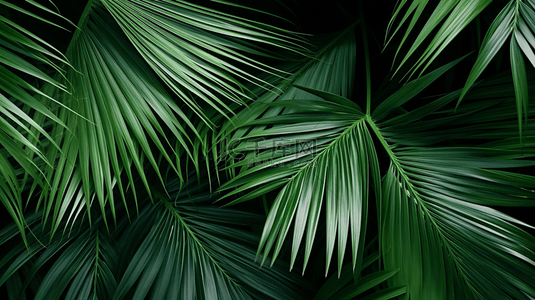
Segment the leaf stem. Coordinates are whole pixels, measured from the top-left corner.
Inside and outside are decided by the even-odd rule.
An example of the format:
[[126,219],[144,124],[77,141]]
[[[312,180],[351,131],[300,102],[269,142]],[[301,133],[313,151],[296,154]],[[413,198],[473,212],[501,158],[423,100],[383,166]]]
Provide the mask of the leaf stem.
[[223,275],[225,277],[233,284],[237,287],[241,286],[230,276],[227,273],[205,247],[201,241],[199,240],[197,236],[190,227],[170,201],[169,197],[163,198],[163,195],[160,193],[159,197],[164,206],[169,213],[180,222],[183,227],[189,235],[202,251]]
[[[476,293],[477,292],[472,285],[470,280],[463,270],[462,266],[459,262],[459,258],[455,254],[449,241],[438,225],[426,206],[425,200],[421,198],[420,194],[417,191],[417,189],[412,182],[390,146],[385,139],[378,128],[369,115],[365,115],[365,119],[376,135],[380,142],[383,146],[396,170],[406,184],[406,186],[409,190],[410,194],[422,209],[423,213],[428,216],[428,219],[435,229],[444,246],[445,249],[452,258],[457,269],[460,274],[464,279],[469,288]],[[381,244],[381,232],[379,232],[379,238]]]
[[370,61],[369,48],[367,34],[366,29],[365,20],[363,15],[362,2],[359,2],[359,17],[362,36],[363,40],[365,64],[366,84],[366,114],[369,115],[371,114],[371,78]]
[[92,10],[93,0],[88,0],[88,1],[81,15],[75,31],[68,46],[66,53],[69,53],[69,51],[73,46],[81,33],[83,26],[84,28],[89,18],[88,16],[89,14]]

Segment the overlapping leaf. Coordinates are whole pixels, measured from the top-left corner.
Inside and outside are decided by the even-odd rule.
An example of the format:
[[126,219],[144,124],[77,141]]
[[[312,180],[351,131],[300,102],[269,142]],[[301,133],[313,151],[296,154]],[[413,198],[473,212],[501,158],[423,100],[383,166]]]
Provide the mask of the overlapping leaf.
[[[384,178],[380,208],[380,218],[382,253],[385,268],[400,268],[399,272],[389,281],[392,286],[407,285],[407,294],[416,299],[531,299],[535,294],[535,288],[531,279],[535,273],[535,239],[518,226],[530,226],[492,208],[498,206],[535,206],[535,177],[507,171],[535,165],[532,161],[520,159],[535,156],[532,143],[527,144],[521,150],[515,126],[516,122],[514,109],[510,105],[512,89],[502,91],[491,101],[484,96],[490,86],[498,87],[499,78],[489,84],[484,84],[467,96],[473,99],[486,98],[459,109],[458,115],[450,115],[453,109],[442,109],[458,97],[459,91],[440,98],[415,110],[386,121],[379,125],[371,124],[387,152],[391,162],[389,170]],[[435,147],[437,143],[457,140],[468,140],[470,144],[479,139],[491,139],[496,141],[479,146]],[[530,142],[533,135],[531,130],[526,132]]]
[[[382,299],[391,299],[404,294],[406,291],[406,286],[381,288],[379,286],[397,273],[397,270],[377,270],[380,259],[379,251],[370,253],[369,248],[378,242],[376,236],[366,247],[364,251],[369,253],[363,259],[362,265],[360,267],[359,275],[353,274],[349,265],[344,268],[341,275],[333,274],[323,285],[319,290],[313,300],[328,299],[352,299],[358,296],[361,299],[375,300]],[[368,291],[375,288],[375,292]],[[368,295],[364,296],[366,292]]]
[[[402,59],[396,70],[398,71],[416,51],[428,37],[433,36],[433,38],[411,69],[413,75],[419,68],[421,71],[420,75],[429,67],[431,63],[465,27],[487,7],[493,1],[489,0],[455,0],[453,1],[438,1],[431,15],[425,22],[411,46]],[[396,56],[400,53],[401,48],[405,43],[411,31],[415,30],[416,23],[420,20],[421,16],[429,1],[427,0],[415,0],[411,1],[403,0],[398,3],[389,24],[388,31],[393,29],[396,18],[398,18],[403,9],[410,3],[403,16],[393,31],[392,35],[389,37],[387,31],[388,42],[397,33],[406,22],[410,19],[408,26],[401,42],[397,49]],[[440,26],[438,31],[434,30]]]
[[[51,164],[45,157],[42,145],[39,141],[39,136],[43,136],[47,143],[51,142],[53,146],[57,146],[52,138],[45,129],[44,121],[51,120],[60,125],[65,125],[55,114],[49,110],[47,103],[53,102],[57,104],[57,100],[52,98],[35,84],[48,84],[55,89],[66,91],[64,85],[52,78],[43,70],[36,67],[33,63],[38,62],[52,69],[60,71],[58,63],[66,63],[64,56],[52,46],[20,25],[0,14],[0,148],[0,201],[18,225],[20,230],[24,231],[23,205],[22,192],[29,180],[35,184],[43,186],[47,184],[42,178],[42,164]],[[29,12],[7,1],[0,1],[0,8],[9,9],[50,24],[56,25],[37,15]],[[42,8],[39,4],[29,1],[33,5]]]
[[[240,161],[235,161],[229,168],[242,167],[239,174],[222,186],[222,190],[234,188],[226,197],[245,191],[251,191],[230,203],[234,204],[245,201],[283,186],[272,206],[264,230],[259,249],[266,259],[273,247],[275,260],[280,251],[291,224],[295,221],[291,261],[293,267],[303,236],[306,241],[304,263],[305,267],[310,256],[324,197],[326,205],[327,229],[327,273],[337,236],[338,240],[338,273],[340,274],[348,237],[351,229],[350,243],[353,249],[353,267],[357,266],[358,247],[363,244],[367,209],[369,172],[371,167],[374,176],[378,176],[377,160],[369,133],[364,123],[364,116],[360,108],[349,100],[331,93],[303,88],[317,96],[296,97],[296,92],[291,90],[279,99],[272,98],[262,103],[256,103],[242,115],[236,116],[244,128],[230,134],[232,138],[243,136],[240,144],[232,149],[234,154],[246,153]],[[354,38],[351,30],[341,36],[333,44],[341,47],[331,48],[323,53],[319,62],[305,70],[295,81],[309,87],[321,87],[346,94],[349,90],[345,87],[352,77],[353,71],[344,66],[346,61],[351,59]],[[332,76],[338,76],[340,80],[332,81]]]
[[518,124],[518,129],[522,137],[522,119],[527,119],[528,101],[528,93],[526,71],[523,55],[525,55],[535,68],[535,55],[532,48],[535,47],[535,23],[533,20],[535,16],[535,1],[510,1],[503,9],[496,18],[488,30],[482,44],[476,61],[469,75],[459,101],[460,101],[504,44],[509,37],[510,39],[510,58],[513,81],[515,90]]
[[98,231],[92,232],[88,230],[78,236],[65,249],[57,259],[59,263],[54,264],[48,271],[44,277],[36,294],[34,299],[60,299],[65,292],[65,299],[106,299],[117,289],[117,284],[114,272],[116,272],[119,259],[119,254],[117,251],[116,246],[107,233],[102,233]]
[[153,70],[176,94],[208,124],[211,123],[198,103],[199,99],[223,114],[233,111],[228,107],[229,100],[239,103],[243,103],[252,97],[241,80],[263,86],[269,84],[243,70],[250,67],[263,72],[275,73],[279,75],[284,74],[250,57],[254,56],[276,57],[277,55],[262,48],[257,43],[270,47],[297,52],[304,50],[301,40],[290,33],[274,27],[232,16],[184,1],[171,1],[106,0],[101,1],[113,16],[128,38]]
[[[47,173],[48,178],[52,185],[44,194],[45,214],[51,213],[57,225],[61,220],[62,216],[73,200],[78,199],[70,194],[77,193],[78,183],[83,183],[84,198],[88,208],[93,192],[102,210],[109,200],[110,206],[114,210],[113,190],[116,184],[122,194],[125,188],[120,175],[126,173],[129,186],[134,189],[134,173],[131,167],[135,167],[146,189],[150,191],[147,179],[145,160],[155,171],[158,178],[163,182],[154,149],[158,149],[163,158],[167,160],[177,174],[181,175],[178,149],[188,154],[191,141],[186,130],[195,138],[195,128],[128,41],[113,20],[100,6],[95,4],[87,18],[90,19],[72,43],[67,54],[76,70],[68,73],[67,77],[72,84],[73,94],[64,98],[74,110],[88,120],[66,112],[60,113],[70,130],[55,128],[55,136],[61,137],[62,149],[65,156],[60,157],[57,168]],[[52,148],[48,154],[53,159],[59,154]]]
[[[514,106],[515,100],[515,94],[510,73],[506,72],[481,82],[465,96],[467,103],[455,109],[452,105],[458,98],[460,90],[443,96],[407,113],[379,122],[383,130],[382,134],[393,144],[408,146],[431,146],[446,141],[467,144],[481,146],[490,146],[505,150],[525,149],[524,154],[527,158],[530,154],[529,150],[533,145],[534,128],[530,125],[524,126],[523,131],[522,143],[518,135],[517,112]],[[527,89],[531,92],[535,92],[534,75],[530,70],[527,77],[528,81]],[[535,109],[529,108],[528,113],[533,113]],[[476,144],[479,140],[482,144]]]
[[[269,125],[274,124],[271,119],[266,122],[256,119],[274,117],[284,113],[289,113],[302,109],[304,105],[311,112],[321,113],[324,109],[340,109],[341,105],[348,105],[353,113],[362,114],[361,109],[350,101],[334,97],[342,103],[330,105],[319,97],[306,92],[303,88],[310,88],[348,97],[352,94],[352,84],[354,77],[355,53],[355,42],[353,29],[351,27],[335,36],[326,37],[326,41],[319,42],[325,45],[316,53],[318,57],[299,65],[297,69],[289,68],[293,74],[287,81],[280,84],[277,89],[285,91],[282,95],[275,93],[265,93],[255,102],[251,104],[249,109],[243,109],[229,122],[223,124],[218,137],[221,150],[218,158],[219,162],[231,162],[236,158],[246,155],[248,159],[252,159],[255,142],[240,141],[241,137],[263,131]],[[230,171],[238,167],[246,171],[248,163],[247,159],[229,167]],[[287,122],[291,117],[282,117],[278,124]],[[323,119],[317,116],[309,121]],[[296,100],[309,99],[306,101],[291,101]],[[300,141],[312,140],[311,137]],[[274,128],[281,125],[275,124]]]
[[474,160],[473,156],[480,154],[476,149],[408,149],[395,151],[395,159],[383,181],[382,207],[381,214],[383,259],[387,268],[400,268],[400,272],[391,280],[394,286],[406,284],[412,298],[457,299],[495,299],[527,299],[535,295],[532,281],[525,279],[534,277],[535,255],[533,251],[534,238],[516,226],[525,224],[484,205],[510,205],[509,198],[515,198],[525,206],[529,201],[534,206],[533,192],[522,188],[533,188],[534,178],[519,176],[519,181],[510,180],[516,175],[507,172],[486,170],[491,167],[515,167],[532,164],[519,161],[509,161],[490,158]]
[[[280,67],[293,75],[280,84],[280,72],[253,59],[274,56],[257,45],[299,52],[298,39],[283,37],[287,32],[180,1],[105,0],[89,2],[67,54],[77,70],[52,78],[11,54],[18,53],[37,61],[62,60],[22,38],[27,33],[2,16],[0,24],[9,38],[0,42],[5,82],[1,83],[0,156],[0,198],[19,222],[0,231],[0,246],[7,251],[0,261],[0,284],[5,286],[10,299],[168,298],[233,299],[267,298],[284,299],[310,298],[306,283],[290,273],[280,260],[285,244],[292,244],[289,254],[291,269],[304,247],[304,270],[315,257],[313,242],[326,237],[326,273],[336,251],[338,271],[318,290],[317,299],[387,299],[398,296],[413,299],[535,299],[535,239],[520,228],[527,225],[491,207],[535,205],[535,179],[525,167],[533,167],[535,136],[528,99],[534,93],[533,77],[524,66],[524,55],[533,64],[533,15],[534,1],[511,1],[491,26],[465,89],[432,99],[415,109],[406,104],[460,60],[419,77],[386,97],[371,94],[370,61],[366,61],[368,98],[375,98],[365,114],[351,99],[356,48],[352,26],[330,38],[315,56]],[[431,34],[437,34],[411,71],[425,70],[461,30],[491,1],[440,1],[401,64],[405,64]],[[258,215],[210,206],[209,183],[197,186],[181,182],[180,160],[185,152],[200,174],[199,163],[224,162],[231,179],[221,187],[229,206],[277,191],[266,221]],[[512,73],[479,84],[466,92],[508,37],[510,41]],[[374,189],[377,202],[380,252],[364,251],[368,223],[368,200]],[[407,31],[413,31],[428,1],[413,1],[399,25],[410,22]],[[37,201],[41,210],[22,219],[22,193]],[[238,112],[238,104],[273,84],[278,86],[245,109]],[[391,164],[381,182],[376,151],[384,150]],[[46,84],[38,88],[18,79],[10,70],[17,69]],[[220,124],[228,110],[237,113],[215,133],[208,123]],[[241,66],[270,73],[261,80],[241,70]],[[253,259],[267,260],[272,252],[274,268],[261,268]],[[193,109],[181,107],[166,91],[167,86]],[[32,235],[19,244],[18,235],[26,222]],[[265,225],[261,238],[241,228],[252,226],[254,231]],[[59,82],[67,82],[74,95],[65,95]],[[402,0],[393,16],[399,15],[409,2]],[[132,214],[130,202],[140,206],[139,214]],[[119,190],[125,205],[113,200]],[[459,96],[466,100],[458,107],[454,105]],[[202,109],[198,101],[207,102],[211,107]],[[60,98],[69,108],[53,101]],[[65,228],[65,236],[54,233]],[[138,189],[143,184],[149,195]],[[519,123],[523,114],[528,123]],[[29,108],[39,102],[43,107]]]
[[[4,248],[14,245],[0,261],[0,270],[4,270],[0,285],[20,279],[20,283],[9,288],[15,299],[25,291],[38,281],[35,299],[138,299],[149,297],[155,299],[252,299],[269,297],[276,299],[301,299],[306,290],[298,291],[295,286],[310,288],[299,276],[287,272],[287,266],[280,262],[273,268],[261,268],[254,263],[255,249],[259,237],[230,224],[246,225],[261,224],[262,218],[254,214],[218,208],[207,203],[214,200],[205,191],[206,184],[200,189],[191,184],[187,185],[187,191],[179,192],[181,181],[177,178],[168,182],[167,188],[174,200],[157,191],[161,197],[155,205],[146,199],[138,217],[131,224],[122,210],[117,227],[108,233],[102,217],[97,217],[90,228],[86,220],[78,220],[76,228],[69,236],[56,237],[46,246],[33,239],[30,250],[21,243],[17,244],[19,233],[15,226],[5,228],[0,234],[0,246]],[[37,237],[46,243],[49,232],[41,230],[41,214],[34,214],[27,219]]]
[[[527,118],[528,102],[528,95],[524,54],[535,67],[535,55],[533,51],[535,44],[534,32],[535,2],[529,1],[512,0],[506,4],[490,26],[480,47],[477,59],[472,68],[459,99],[459,103],[509,38],[509,43],[511,67],[514,82],[519,132],[522,137],[522,119]],[[443,20],[449,14],[448,18],[444,23],[412,69],[413,74],[425,63],[420,75],[461,30],[473,20],[492,1],[440,1],[437,5],[416,39],[406,54],[397,70],[402,66],[423,42]],[[398,53],[421,15],[428,1],[412,1],[405,14],[394,31],[394,35],[406,21],[413,15],[404,37],[398,49]],[[396,9],[390,23],[389,28],[393,26],[394,22],[408,1],[402,1]]]

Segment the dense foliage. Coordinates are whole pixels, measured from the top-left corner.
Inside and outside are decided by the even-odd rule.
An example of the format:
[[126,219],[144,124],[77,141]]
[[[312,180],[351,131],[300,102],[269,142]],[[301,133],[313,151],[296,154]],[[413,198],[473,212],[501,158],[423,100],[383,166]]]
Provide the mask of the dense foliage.
[[24,2],[0,0],[0,198],[3,218],[0,233],[0,284],[4,298],[15,299],[529,299],[535,299],[535,241],[532,220],[521,215],[535,206],[535,178],[530,174],[535,162],[535,135],[533,99],[535,92],[535,0],[488,1],[484,0],[370,2],[362,1],[330,1],[316,7],[305,1],[270,1],[94,0],[80,2],[28,0]]

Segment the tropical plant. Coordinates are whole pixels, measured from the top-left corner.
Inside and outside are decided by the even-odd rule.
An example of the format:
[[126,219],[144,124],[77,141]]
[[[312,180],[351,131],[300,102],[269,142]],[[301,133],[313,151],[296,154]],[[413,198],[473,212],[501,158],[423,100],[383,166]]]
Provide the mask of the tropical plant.
[[[535,177],[531,175],[535,153],[534,105],[535,76],[526,59],[535,67],[535,2],[515,0],[398,1],[390,17],[372,2],[336,2],[313,9],[307,1],[264,1],[249,3],[216,1],[202,4],[179,0],[85,0],[79,12],[63,16],[58,12],[68,4],[28,0],[24,3],[0,0],[0,197],[4,219],[0,233],[0,286],[8,299],[535,299],[535,228],[521,214],[535,206]],[[75,29],[64,40],[46,41],[65,28]],[[329,15],[340,22],[329,25]],[[509,53],[511,63],[500,62]]]

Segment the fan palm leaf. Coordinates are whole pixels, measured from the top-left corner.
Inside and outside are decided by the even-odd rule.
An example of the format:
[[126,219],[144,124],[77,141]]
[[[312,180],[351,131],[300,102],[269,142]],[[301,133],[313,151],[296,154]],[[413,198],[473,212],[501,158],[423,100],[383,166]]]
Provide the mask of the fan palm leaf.
[[[143,160],[146,159],[153,168],[159,170],[150,142],[155,146],[179,175],[180,164],[170,158],[169,153],[174,153],[177,146],[188,150],[191,145],[191,141],[186,134],[185,129],[195,130],[180,108],[153,75],[141,58],[122,36],[120,31],[111,18],[101,7],[95,6],[83,32],[79,34],[71,45],[67,54],[75,68],[83,73],[73,71],[66,74],[73,85],[74,93],[66,99],[74,110],[87,117],[90,122],[82,122],[73,115],[64,116],[72,133],[63,131],[57,134],[64,139],[64,153],[72,153],[71,159],[64,164],[69,165],[78,160],[85,194],[90,195],[94,192],[102,210],[106,201],[110,201],[110,207],[114,207],[113,189],[116,183],[121,191],[125,190],[120,177],[125,169],[131,187],[134,180],[131,169],[132,165],[136,167],[146,188],[150,191],[145,175]],[[70,168],[64,172],[53,170],[48,176],[58,179],[52,190],[73,178],[74,169]],[[52,197],[47,208],[49,211],[54,202]],[[177,117],[182,118],[185,122],[179,122]],[[159,171],[156,175],[163,180]],[[109,200],[104,194],[110,195]]]
[[191,108],[206,122],[210,123],[197,102],[190,95],[205,102],[223,114],[233,111],[220,99],[230,99],[235,102],[242,103],[251,96],[244,85],[235,79],[240,78],[259,85],[268,84],[242,70],[234,62],[266,72],[282,73],[243,54],[267,56],[275,56],[250,42],[258,42],[292,51],[303,51],[299,37],[288,38],[288,33],[271,26],[234,17],[183,1],[112,1],[102,1],[132,43],[158,76]]
[[[324,196],[326,205],[327,267],[336,236],[339,246],[339,275],[349,227],[355,242],[355,233],[362,229],[356,223],[365,222],[365,218],[350,218],[365,214],[365,206],[350,207],[366,201],[367,196],[358,190],[367,184],[370,175],[376,186],[378,203],[381,249],[386,269],[401,270],[388,281],[391,287],[407,285],[407,295],[416,298],[488,298],[494,295],[523,299],[533,295],[533,286],[523,278],[533,277],[533,237],[516,226],[529,226],[487,206],[508,205],[533,206],[533,177],[497,170],[495,168],[520,168],[534,164],[517,158],[533,156],[532,149],[514,150],[508,149],[519,143],[509,131],[499,130],[491,123],[472,124],[465,116],[484,111],[486,118],[503,118],[500,128],[511,126],[511,115],[502,116],[508,101],[493,102],[501,109],[489,110],[493,103],[481,101],[459,111],[459,115],[428,118],[457,98],[461,91],[451,93],[414,110],[400,114],[398,108],[406,104],[441,75],[456,64],[457,60],[407,84],[381,102],[370,115],[363,113],[348,100],[332,94],[306,89],[325,100],[321,116],[314,116],[315,106],[311,99],[300,105],[295,102],[289,105],[294,111],[276,116],[263,117],[243,125],[273,124],[272,128],[250,133],[243,138],[266,137],[258,143],[272,144],[272,139],[293,133],[298,138],[317,139],[318,145],[311,154],[291,148],[282,157],[274,159],[271,163],[299,162],[298,167],[285,164],[276,172],[264,165],[244,169],[224,187],[237,187],[233,194],[255,187],[263,193],[270,186],[283,186],[271,208],[259,248],[268,253],[274,247],[274,259],[280,250],[290,225],[295,218],[292,259],[299,249],[305,225],[308,224],[306,252],[309,247]],[[466,138],[492,132],[492,138],[515,143],[509,147],[506,142],[494,147],[432,147],[438,143],[460,135]],[[380,184],[375,147],[369,131],[374,133],[390,158],[390,168]],[[474,259],[477,249],[487,249],[487,256]],[[360,248],[353,242],[353,267]],[[262,151],[258,156],[260,160],[269,158]],[[284,102],[270,104],[284,106]],[[485,274],[493,274],[487,280]]]
[[[469,74],[459,99],[459,103],[463,98],[508,39],[509,39],[510,61],[514,82],[518,122],[519,135],[522,136],[522,119],[527,119],[528,95],[524,57],[525,55],[533,66],[535,66],[535,55],[532,48],[535,47],[535,40],[534,36],[535,24],[532,20],[535,15],[535,2],[515,0],[507,3],[496,17],[489,27],[480,47],[477,58]],[[433,30],[448,16],[438,31],[434,35],[433,39],[418,60],[411,68],[412,74],[421,69],[420,76],[431,63],[464,28],[493,1],[440,1],[434,9],[432,14],[427,20],[424,26],[398,66],[396,72],[403,66],[422,44],[425,39],[433,34]],[[398,32],[403,24],[412,16],[406,32],[397,50],[396,56],[406,41],[411,31],[415,26],[428,2],[429,1],[412,1],[390,38]],[[393,28],[396,19],[408,1],[401,1],[397,7],[390,21],[389,30]]]
[[[286,272],[287,266],[281,263],[270,269],[259,269],[254,262],[255,248],[258,238],[254,234],[237,228],[231,224],[248,225],[261,224],[262,220],[258,215],[226,209],[222,215],[220,209],[207,203],[211,201],[212,196],[188,182],[185,191],[180,191],[181,182],[177,179],[166,184],[172,199],[159,191],[156,205],[147,199],[142,201],[143,207],[138,217],[130,224],[126,217],[118,221],[118,226],[108,234],[102,217],[94,219],[91,228],[86,220],[79,220],[75,230],[68,236],[54,238],[46,247],[32,237],[31,249],[20,243],[16,244],[0,262],[0,269],[6,271],[0,281],[13,280],[15,274],[26,276],[25,280],[13,294],[15,300],[34,279],[34,273],[46,271],[35,295],[35,299],[71,299],[122,299],[126,297],[134,299],[143,299],[147,296],[157,299],[195,298],[222,299],[249,299],[266,296],[277,299],[301,299],[292,284],[307,285],[302,279]],[[51,232],[41,231],[41,214],[29,215],[26,221],[43,242]],[[0,233],[0,244],[4,247],[17,241],[17,228],[11,225]],[[43,264],[48,261],[54,262],[48,270]],[[30,266],[28,273],[23,270],[23,266]]]
[[[361,226],[366,217],[368,165],[358,167],[357,162],[375,161],[375,153],[365,145],[372,142],[369,133],[363,124],[364,116],[361,109],[350,101],[330,93],[320,92],[320,96],[325,95],[333,101],[309,100],[301,100],[306,91],[318,92],[303,87],[301,92],[294,87],[279,98],[269,96],[251,105],[250,109],[237,117],[238,131],[228,133],[229,139],[240,139],[241,144],[231,150],[235,154],[242,152],[247,153],[243,160],[233,163],[229,168],[241,167],[239,174],[221,186],[221,190],[238,187],[224,197],[248,190],[257,189],[231,202],[231,204],[242,202],[282,186],[284,186],[272,207],[258,251],[264,248],[264,261],[274,245],[274,260],[281,249],[290,225],[295,216],[296,223],[291,263],[293,267],[306,227],[305,268],[310,255],[322,204],[322,195],[326,193],[328,227],[327,266],[328,270],[334,247],[334,237],[339,233],[338,268],[340,274],[349,227],[352,233],[351,242],[355,251],[364,239],[359,237],[366,231]],[[329,91],[348,93],[347,83],[351,81],[353,70],[346,67],[345,62],[350,59],[354,43],[353,30],[349,27],[320,53],[319,61],[310,66],[306,65],[295,79],[295,83],[313,87],[327,87]],[[353,165],[342,168],[327,167],[346,159],[345,152],[355,153],[350,159]],[[340,196],[337,191],[344,191],[337,185],[353,183],[356,190]],[[328,109],[332,113],[327,116],[318,112]],[[353,269],[357,263],[356,250],[353,257]],[[331,81],[331,76],[340,76],[341,80]],[[331,47],[339,43],[345,47]],[[266,130],[265,125],[275,125]],[[258,149],[266,149],[257,155]],[[251,130],[246,135],[244,129]],[[341,202],[337,198],[348,199]],[[278,115],[285,108],[285,113]]]
[[[344,16],[350,19],[340,31],[318,35],[305,42],[302,35],[250,19],[272,17],[279,4],[266,14],[254,8],[271,8],[267,2],[245,11],[249,19],[238,17],[244,8],[239,2],[213,9],[181,0],[89,0],[64,55],[1,12],[0,19],[0,162],[0,199],[14,222],[0,229],[0,285],[10,299],[533,299],[535,293],[535,239],[532,226],[506,207],[535,207],[535,178],[532,174],[535,140],[531,102],[535,88],[533,71],[524,65],[533,62],[533,1],[437,1],[399,1],[388,26],[386,44],[394,44],[401,33],[392,71],[377,61],[387,57],[366,40],[375,31],[368,24],[369,4],[359,5],[356,20],[349,9]],[[490,60],[499,60],[505,42],[509,42],[510,62],[503,67],[507,71],[486,79]],[[466,45],[457,43],[475,18],[478,35],[482,24],[490,24],[485,38]],[[467,82],[461,72],[464,51],[481,46]],[[0,4],[21,15],[42,18],[5,0]],[[454,42],[461,46],[459,53],[443,51]],[[404,73],[409,79],[404,83],[391,81]],[[361,65],[365,79],[361,81],[354,75]],[[454,57],[440,67],[435,64],[448,55]],[[56,14],[31,0],[29,4]],[[302,10],[289,14],[301,19]],[[315,47],[314,54],[303,45]]]
[[[53,160],[59,159],[59,168],[46,168],[46,178],[53,183],[44,189],[41,199],[45,215],[52,218],[55,232],[65,215],[66,209],[72,205],[78,210],[84,201],[88,212],[94,196],[103,212],[107,202],[112,210],[111,217],[115,220],[114,189],[118,188],[126,205],[124,191],[126,187],[134,188],[134,174],[139,174],[145,188],[151,193],[145,174],[148,163],[163,184],[163,178],[158,166],[160,159],[166,160],[173,171],[180,176],[183,163],[180,159],[185,152],[198,170],[198,154],[192,153],[203,140],[197,130],[203,126],[194,126],[187,108],[176,102],[175,93],[198,114],[204,114],[195,103],[198,99],[220,102],[219,98],[244,98],[243,86],[238,80],[243,77],[256,82],[254,77],[213,55],[232,55],[239,61],[251,61],[239,51],[255,55],[269,55],[269,51],[260,51],[255,42],[273,44],[275,40],[281,46],[296,51],[298,41],[285,43],[281,31],[275,28],[221,15],[188,3],[117,1],[89,1],[66,54],[74,69],[66,73],[66,80],[74,93],[59,95],[75,113],[84,117],[85,122],[68,111],[62,111],[61,115],[69,131],[55,125],[54,135],[60,137],[61,153],[50,148],[47,157]],[[175,33],[172,42],[159,40],[160,33],[134,30],[131,26],[138,19],[125,20],[125,15],[131,18],[128,7],[132,10],[144,10],[142,16],[159,28],[166,28]],[[81,186],[83,191],[83,197],[71,197]],[[158,78],[168,85],[174,93],[170,95]],[[233,28],[226,28],[222,21],[234,23]],[[159,18],[162,10],[170,13],[164,18]],[[126,185],[121,178],[123,171],[128,180]],[[71,222],[83,214],[70,215]],[[217,35],[231,36],[227,41]],[[178,62],[170,57],[182,57]],[[187,35],[186,40],[177,30]],[[153,155],[154,149],[158,150],[159,155]],[[249,44],[240,40],[252,40]]]
[[[457,62],[453,62],[405,86],[382,102],[371,116],[364,114],[360,108],[348,99],[330,93],[302,88],[320,97],[324,97],[324,101],[308,99],[288,101],[275,101],[268,105],[289,108],[290,112],[273,116],[266,113],[256,120],[247,122],[241,126],[264,125],[273,125],[272,128],[260,130],[254,127],[241,139],[247,143],[232,150],[250,152],[241,161],[234,163],[231,167],[251,165],[250,169],[243,166],[238,175],[222,185],[221,189],[237,188],[225,197],[249,190],[251,191],[230,203],[238,203],[283,186],[274,203],[268,217],[259,249],[267,254],[275,244],[274,259],[278,255],[290,225],[295,217],[295,228],[292,252],[292,266],[296,256],[306,227],[305,267],[311,251],[324,196],[326,208],[327,251],[326,270],[327,274],[336,238],[338,242],[338,274],[341,273],[349,229],[351,234],[353,269],[359,264],[362,258],[358,251],[362,246],[366,220],[369,184],[369,177],[374,178],[375,190],[379,194],[380,175],[375,147],[366,122],[373,124],[370,118],[382,118],[417,94]],[[258,149],[267,149],[257,155]]]
[[[514,128],[515,116],[508,101],[493,102],[496,109],[490,110],[488,100],[476,102],[470,107],[464,108],[460,116],[447,115],[422,121],[425,117],[435,113],[456,98],[460,93],[455,92],[412,111],[389,120],[372,127],[384,147],[390,159],[390,167],[382,183],[382,195],[379,207],[383,261],[386,268],[400,268],[399,272],[390,279],[393,286],[407,285],[407,295],[417,298],[471,299],[475,298],[526,299],[533,297],[535,289],[530,281],[524,279],[534,277],[534,238],[517,226],[529,226],[488,206],[533,206],[534,177],[495,169],[503,168],[516,169],[533,165],[533,162],[519,159],[533,156],[533,150],[527,147],[522,150],[510,149],[518,144],[519,139],[509,128]],[[499,141],[476,147],[433,147],[436,143],[454,139],[452,132],[464,139],[491,138]],[[474,91],[473,99],[487,91],[483,88]],[[443,130],[450,126],[454,128],[445,135]],[[488,123],[493,119],[501,120],[500,124]],[[413,145],[423,145],[427,147],[409,147]],[[483,248],[486,255],[478,255]]]
[[[50,85],[53,89],[66,91],[65,86],[31,63],[37,62],[63,73],[58,64],[67,64],[64,55],[49,44],[23,27],[4,16],[0,15],[0,59],[2,63],[0,67],[0,118],[0,142],[3,146],[0,150],[0,200],[23,233],[24,229],[23,207],[24,203],[20,191],[27,188],[27,183],[33,183],[42,187],[46,186],[47,182],[43,181],[41,164],[51,164],[44,154],[44,148],[39,140],[39,136],[43,136],[48,143],[58,147],[43,125],[45,120],[50,120],[61,126],[65,126],[64,122],[50,110],[47,103],[62,104],[48,94],[46,90],[42,90],[34,83]],[[58,26],[37,15],[6,1],[1,1],[0,6],[53,25]],[[57,14],[30,0],[31,4],[57,16]]]

